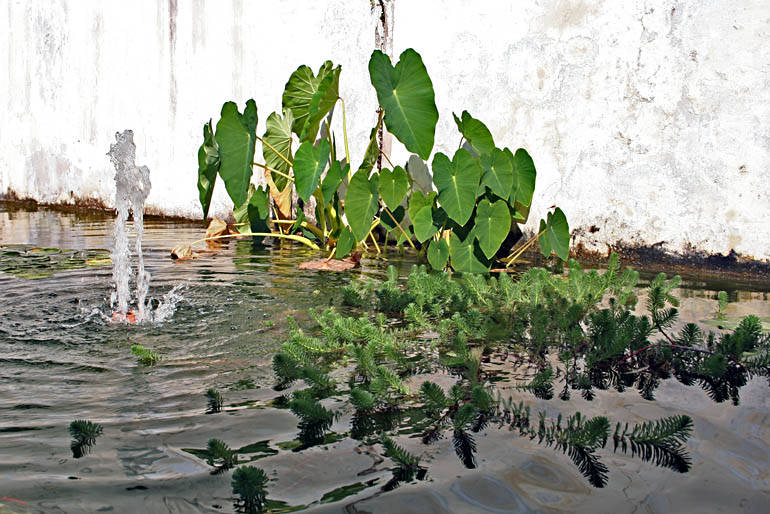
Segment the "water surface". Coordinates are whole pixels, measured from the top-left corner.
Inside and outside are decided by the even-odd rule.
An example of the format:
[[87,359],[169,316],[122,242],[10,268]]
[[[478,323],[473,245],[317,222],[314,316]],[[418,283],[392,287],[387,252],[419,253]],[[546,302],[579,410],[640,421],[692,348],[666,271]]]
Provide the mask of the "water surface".
[[[388,459],[382,462],[376,451],[348,438],[295,453],[285,443],[297,438],[297,419],[288,411],[267,406],[277,393],[272,390],[271,358],[286,332],[287,313],[306,323],[308,308],[339,302],[341,289],[351,278],[384,276],[385,262],[365,258],[362,269],[345,274],[298,271],[297,264],[320,255],[294,245],[260,249],[243,240],[187,263],[169,259],[170,247],[200,238],[204,229],[197,223],[145,220],[145,264],[152,277],[149,296],[161,301],[173,289],[173,314],[163,322],[133,326],[108,322],[111,272],[107,265],[65,269],[51,277],[31,280],[0,273],[0,512],[233,512],[230,473],[217,475],[190,450],[203,448],[211,437],[223,438],[233,449],[254,445],[247,454],[270,475],[269,498],[330,512],[761,512],[770,504],[770,448],[770,399],[766,383],[756,379],[743,389],[741,405],[713,404],[702,390],[667,381],[657,392],[657,402],[644,401],[635,390],[621,394],[600,391],[592,403],[574,395],[570,402],[542,402],[523,394],[519,396],[537,408],[569,414],[575,411],[633,422],[684,413],[695,419],[695,434],[688,443],[694,469],[681,475],[623,455],[601,452],[611,472],[607,488],[593,489],[565,456],[503,430],[492,429],[479,438],[478,469],[467,471],[457,459],[448,439],[426,447],[416,438],[403,443],[428,466],[428,478],[384,494],[380,489],[390,476]],[[0,243],[81,250],[111,248],[112,219],[103,215],[20,209],[0,204]],[[702,320],[713,314],[717,289],[730,290],[729,316],[751,313],[769,317],[766,288],[760,285],[727,284],[699,276],[679,290],[685,320]],[[67,427],[73,419],[89,419],[104,425],[104,432],[86,457],[73,459]],[[138,343],[164,356],[155,367],[141,367],[128,349]],[[207,415],[204,391],[213,386],[225,395],[226,412]],[[333,399],[329,404],[343,413],[332,429],[341,435],[350,429],[349,408]],[[413,261],[393,254],[391,260],[407,273]]]

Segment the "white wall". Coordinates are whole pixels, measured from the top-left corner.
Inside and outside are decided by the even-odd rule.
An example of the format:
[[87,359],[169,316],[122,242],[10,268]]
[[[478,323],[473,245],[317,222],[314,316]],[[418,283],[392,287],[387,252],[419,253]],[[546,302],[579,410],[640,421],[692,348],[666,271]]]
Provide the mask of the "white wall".
[[[452,152],[460,141],[450,114],[466,109],[489,125],[499,146],[526,147],[534,157],[539,173],[532,218],[538,218],[552,203],[563,207],[579,241],[600,250],[613,243],[661,244],[667,250],[735,251],[763,259],[770,259],[770,7],[768,0],[648,0],[434,1],[394,0],[393,41],[395,56],[409,46],[421,52],[433,80],[440,112],[436,151]],[[8,105],[0,123],[0,189],[46,202],[67,201],[70,196],[101,199],[110,205],[114,187],[106,152],[116,130],[134,129],[138,163],[151,167],[153,188],[148,205],[167,214],[200,216],[195,183],[197,150],[202,122],[216,116],[223,100],[255,98],[260,109],[260,134],[268,114],[279,107],[283,85],[293,69],[304,63],[316,68],[326,57],[343,66],[341,91],[347,102],[353,160],[358,163],[375,117],[376,100],[366,70],[377,22],[367,0],[295,1],[25,1],[0,0],[0,61],[9,63],[0,80],[0,101]],[[223,186],[215,192],[215,213],[228,210]],[[394,155],[401,161],[407,156],[395,142]]]

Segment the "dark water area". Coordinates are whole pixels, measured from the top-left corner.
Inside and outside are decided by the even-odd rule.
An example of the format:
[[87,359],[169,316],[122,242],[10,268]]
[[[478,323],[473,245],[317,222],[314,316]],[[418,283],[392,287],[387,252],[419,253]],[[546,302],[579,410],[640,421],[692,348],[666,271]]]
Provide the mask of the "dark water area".
[[[191,261],[175,262],[168,257],[171,247],[201,238],[204,231],[199,223],[145,219],[144,259],[151,276],[149,296],[169,308],[166,320],[133,326],[110,322],[111,267],[95,262],[60,269],[50,277],[31,279],[0,271],[0,512],[234,512],[230,472],[214,475],[200,453],[210,438],[220,438],[269,475],[268,495],[276,512],[303,506],[318,512],[460,512],[767,512],[770,501],[770,399],[767,382],[755,378],[741,390],[741,405],[712,402],[703,390],[668,380],[657,390],[655,402],[643,400],[635,390],[622,393],[600,391],[591,403],[576,395],[569,401],[542,401],[499,383],[498,387],[538,409],[553,413],[599,415],[634,423],[676,414],[689,414],[695,421],[694,435],[686,443],[693,463],[691,472],[680,474],[610,450],[601,454],[610,471],[609,484],[601,490],[591,486],[566,456],[504,429],[491,428],[478,436],[478,468],[469,471],[458,461],[449,439],[424,446],[419,438],[402,437],[399,441],[428,467],[426,478],[384,493],[382,486],[391,478],[390,463],[373,448],[349,437],[352,410],[338,397],[324,402],[341,413],[331,428],[336,435],[327,443],[296,452],[297,419],[289,410],[275,408],[271,359],[287,334],[286,315],[293,315],[301,325],[309,323],[308,309],[340,304],[342,288],[352,280],[385,277],[387,264],[395,264],[404,276],[416,261],[393,251],[389,260],[364,259],[360,268],[347,273],[299,272],[298,263],[321,255],[294,245],[260,249],[243,240]],[[111,249],[112,219],[101,214],[27,210],[0,203],[0,245],[85,250]],[[678,293],[683,321],[698,321],[709,329],[719,289],[729,292],[728,320],[752,313],[770,322],[769,292],[764,284],[726,282],[706,275],[687,277]],[[77,418],[101,423],[103,431],[86,455],[74,459],[68,425]],[[157,366],[139,365],[129,348],[138,344],[164,356]],[[204,391],[215,387],[224,396],[224,412],[208,415]]]

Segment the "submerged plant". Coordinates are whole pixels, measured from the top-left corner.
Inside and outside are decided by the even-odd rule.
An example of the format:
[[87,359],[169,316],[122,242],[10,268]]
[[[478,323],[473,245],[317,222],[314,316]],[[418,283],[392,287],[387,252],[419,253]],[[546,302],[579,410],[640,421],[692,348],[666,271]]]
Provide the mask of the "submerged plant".
[[232,488],[233,494],[239,495],[239,499],[234,502],[235,506],[238,511],[250,514],[263,512],[266,506],[266,501],[268,477],[262,469],[251,466],[242,466],[233,473],[232,480]]
[[211,388],[206,391],[205,395],[208,401],[208,406],[207,413],[217,413],[221,412],[224,401],[222,395],[216,390]]
[[97,437],[101,435],[103,431],[103,427],[99,424],[86,420],[74,420],[69,426],[69,433],[72,438],[71,447],[72,454],[75,459],[81,458],[89,453],[91,448],[95,442]]
[[[306,331],[289,318],[290,334],[273,360],[278,387],[304,382],[305,389],[292,392],[291,409],[299,417],[300,439],[305,444],[321,444],[336,415],[318,401],[348,385],[347,399],[353,409],[350,436],[367,444],[381,441],[398,467],[389,488],[415,475],[420,462],[388,438],[410,432],[429,445],[448,438],[462,466],[473,469],[477,464],[477,434],[493,426],[505,426],[567,455],[594,487],[605,486],[610,473],[600,456],[611,437],[615,450],[677,472],[687,472],[692,465],[684,444],[694,428],[690,417],[677,415],[632,425],[603,417],[588,418],[578,412],[566,417],[530,413],[530,407],[495,395],[497,375],[502,368],[526,369],[530,378],[514,384],[514,390],[528,392],[543,400],[569,400],[573,391],[591,401],[599,390],[637,390],[644,399],[653,400],[658,385],[673,377],[685,385],[699,385],[713,401],[740,401],[740,388],[753,376],[770,377],[770,336],[762,334],[762,324],[756,316],[747,316],[732,333],[707,334],[695,324],[687,324],[676,334],[670,330],[678,318],[678,299],[673,295],[680,278],[658,274],[647,289],[647,315],[635,314],[637,273],[622,267],[613,253],[605,272],[583,270],[577,262],[569,261],[565,276],[534,267],[514,280],[508,274],[492,277],[465,275],[459,280],[416,266],[405,281],[391,267],[386,281],[353,284],[343,296],[362,315],[344,316],[333,308],[311,314],[316,326]],[[427,379],[415,393],[407,386],[410,375],[440,371],[453,375],[454,384],[442,386]]]
[[208,441],[207,448],[207,463],[211,466],[215,468],[212,472],[212,474],[219,474],[232,468],[238,464],[238,458],[234,451],[225,443],[219,439],[213,438]]
[[131,352],[137,357],[137,361],[142,365],[147,366],[152,366],[156,364],[161,360],[162,360],[162,356],[151,351],[147,349],[144,346],[136,344],[131,346]]

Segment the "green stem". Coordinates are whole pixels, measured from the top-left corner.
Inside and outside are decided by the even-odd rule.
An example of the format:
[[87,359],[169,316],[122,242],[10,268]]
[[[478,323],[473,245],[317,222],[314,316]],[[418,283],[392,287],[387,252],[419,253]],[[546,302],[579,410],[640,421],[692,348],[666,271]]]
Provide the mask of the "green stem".
[[387,207],[388,206],[382,205],[385,211],[391,218],[400,230],[412,248],[416,251],[417,250],[410,237],[395,218],[391,212]]
[[290,176],[272,168],[260,163],[253,162],[252,164],[262,168],[270,172],[270,173],[274,173],[278,175],[283,177],[292,182],[294,182],[294,178]]
[[352,165],[350,160],[350,156],[348,144],[348,140],[346,124],[346,111],[344,99],[342,97],[338,97],[342,104],[343,118],[343,129],[344,141],[346,156],[346,160],[349,166],[349,170],[352,170]]
[[293,163],[286,157],[282,154],[269,143],[265,141],[261,138],[258,136],[256,136],[256,139],[260,141],[262,144],[266,146],[275,153],[290,166],[293,166]]
[[301,243],[315,250],[319,250],[319,247],[314,243],[305,237],[296,235],[275,233],[271,232],[267,233],[263,233],[247,232],[249,233],[232,234],[208,237],[196,241],[190,244],[190,246],[200,243],[208,241],[228,238],[249,237],[255,236],[262,237],[273,237],[293,240]]
[[537,241],[545,232],[545,230],[543,230],[525,244],[517,251],[509,256],[509,259],[505,267],[508,268],[517,260],[519,256]]

